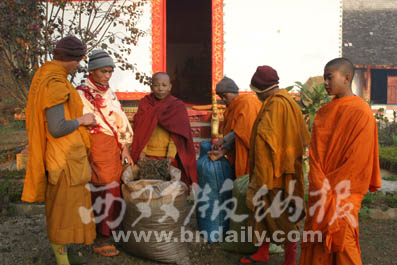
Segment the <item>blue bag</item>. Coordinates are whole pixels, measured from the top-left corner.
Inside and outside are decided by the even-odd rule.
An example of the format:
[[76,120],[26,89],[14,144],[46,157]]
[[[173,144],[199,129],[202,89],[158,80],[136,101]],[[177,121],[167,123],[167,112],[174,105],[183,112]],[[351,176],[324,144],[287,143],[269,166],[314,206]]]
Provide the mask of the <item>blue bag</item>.
[[222,241],[224,235],[229,228],[229,218],[227,218],[227,211],[232,211],[229,209],[233,208],[233,203],[228,203],[232,198],[232,194],[234,175],[233,170],[226,158],[222,158],[216,161],[210,160],[207,154],[211,149],[211,143],[204,141],[201,144],[200,156],[197,162],[198,178],[198,183],[200,190],[196,210],[199,230],[207,241],[211,243],[215,242]]

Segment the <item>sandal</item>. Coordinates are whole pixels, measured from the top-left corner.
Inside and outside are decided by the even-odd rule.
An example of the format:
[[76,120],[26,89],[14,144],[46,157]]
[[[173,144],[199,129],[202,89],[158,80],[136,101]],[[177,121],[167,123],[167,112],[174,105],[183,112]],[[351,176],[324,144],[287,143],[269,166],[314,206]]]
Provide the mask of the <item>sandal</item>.
[[[241,265],[248,265],[250,264],[265,265],[269,263],[266,261],[260,261],[256,260],[249,256],[243,256],[245,257],[241,258],[238,264]],[[249,263],[243,263],[242,264],[241,259],[245,259],[244,258],[249,260],[251,262]]]
[[93,247],[93,251],[100,254],[100,255],[108,257],[115,256],[119,255],[120,254],[120,250],[119,252],[114,245],[107,245],[105,246],[95,246]]

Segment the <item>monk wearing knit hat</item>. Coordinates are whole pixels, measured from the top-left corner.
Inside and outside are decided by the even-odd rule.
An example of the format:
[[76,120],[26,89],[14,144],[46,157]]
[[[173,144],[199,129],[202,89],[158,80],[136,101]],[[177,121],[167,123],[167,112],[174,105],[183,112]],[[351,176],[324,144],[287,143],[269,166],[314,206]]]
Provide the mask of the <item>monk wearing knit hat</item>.
[[216,92],[223,100],[226,104],[227,108],[224,114],[224,121],[222,131],[223,133],[223,137],[212,145],[212,151],[208,152],[210,157],[215,160],[220,158],[225,155],[230,163],[234,167],[236,179],[249,173],[248,161],[249,145],[252,127],[259,111],[262,105],[256,96],[249,94],[240,95],[238,86],[236,84],[233,80],[225,76],[216,86]]
[[249,222],[255,232],[254,241],[259,247],[255,254],[240,259],[240,264],[250,264],[267,262],[269,258],[269,243],[284,244],[285,250],[285,260],[283,265],[296,265],[296,243],[290,233],[298,233],[298,223],[305,216],[304,207],[304,183],[302,161],[304,149],[309,143],[310,136],[299,106],[286,90],[278,88],[279,78],[276,70],[269,66],[259,66],[251,80],[251,88],[263,103],[262,107],[254,124],[250,140],[249,168],[250,172],[250,180],[247,193],[247,205],[250,211]]
[[34,76],[30,87],[26,115],[26,126],[28,137],[29,156],[22,198],[25,202],[41,202],[45,200],[47,232],[58,264],[66,265],[74,263],[71,256],[67,254],[67,244],[76,243],[92,244],[95,237],[95,225],[93,218],[90,191],[85,186],[91,179],[91,172],[88,157],[88,150],[90,146],[90,139],[86,126],[92,126],[96,124],[95,116],[91,113],[83,114],[83,105],[79,95],[73,85],[68,81],[67,76],[75,72],[86,51],[85,45],[77,38],[73,36],[68,36],[58,41],[54,50],[54,60],[47,62],[38,69]]
[[[94,113],[98,125],[89,128],[89,132],[92,138],[92,146],[90,152],[89,158],[92,170],[91,184],[96,188],[92,190],[92,201],[94,208],[94,213],[96,220],[97,237],[93,249],[93,251],[105,256],[114,256],[120,254],[111,239],[112,231],[116,230],[118,226],[117,220],[121,221],[120,214],[122,206],[121,203],[121,193],[120,178],[123,170],[122,163],[133,165],[129,152],[129,146],[132,142],[133,132],[128,119],[122,108],[120,103],[115,93],[110,87],[109,82],[112,76],[115,66],[113,60],[106,51],[100,50],[94,50],[88,56],[88,68],[89,74],[84,84],[77,88],[84,106],[83,113]],[[105,201],[105,207],[97,202]],[[109,201],[109,197],[114,199]]]

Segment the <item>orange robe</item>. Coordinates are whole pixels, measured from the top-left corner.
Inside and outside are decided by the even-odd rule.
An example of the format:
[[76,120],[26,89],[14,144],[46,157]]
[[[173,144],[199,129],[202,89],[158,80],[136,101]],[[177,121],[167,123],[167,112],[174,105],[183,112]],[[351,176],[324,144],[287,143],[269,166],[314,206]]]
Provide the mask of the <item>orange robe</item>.
[[[297,224],[304,216],[303,197],[304,199],[304,181],[302,161],[305,146],[309,145],[310,135],[299,106],[286,90],[282,89],[278,92],[265,100],[256,120],[252,131],[249,160],[250,166],[250,182],[248,186],[247,197],[247,205],[251,212],[250,222],[253,222],[254,231],[261,233],[266,231],[272,242],[278,244],[283,242],[276,242],[271,238],[271,234],[277,231],[282,231],[286,234],[290,231],[297,230]],[[258,220],[253,218],[254,213],[258,210],[258,204],[254,205],[254,198],[256,193],[264,186],[269,190],[260,198],[265,206],[263,211],[268,210],[271,205],[282,207],[277,201],[277,196],[279,193],[284,200],[289,195],[297,197],[300,203],[290,201],[288,208],[292,208],[299,214],[294,222],[289,220],[290,215],[289,211],[285,211],[278,217],[273,217],[269,214],[262,220]],[[290,181],[296,181],[292,189],[290,186]],[[257,243],[259,240],[255,237],[253,242]]]
[[80,97],[74,87],[67,79],[68,72],[61,66],[54,62],[46,62],[36,73],[30,86],[26,116],[26,127],[28,136],[29,148],[28,163],[23,191],[22,200],[29,202],[40,202],[45,200],[46,206],[47,228],[49,240],[53,243],[61,244],[76,243],[92,244],[95,237],[95,226],[94,222],[84,223],[79,213],[80,206],[91,210],[91,200],[90,191],[84,186],[91,180],[91,170],[89,165],[87,151],[90,146],[90,140],[89,135],[85,128],[81,126],[73,132],[62,137],[55,138],[49,133],[46,119],[45,110],[53,106],[64,103],[65,120],[72,120],[82,115],[83,106]]
[[256,96],[248,94],[240,95],[233,100],[224,113],[224,121],[223,134],[226,135],[232,131],[236,134],[235,143],[235,148],[232,153],[227,155],[229,162],[234,165],[236,178],[245,175],[249,173],[249,168],[248,159],[250,140],[253,125],[258,114],[262,104]]
[[302,242],[302,254],[300,260],[300,265],[310,265],[353,264],[362,264],[360,255],[359,240],[358,214],[361,207],[361,202],[367,191],[376,191],[381,185],[378,155],[378,141],[376,121],[368,104],[358,96],[349,96],[341,98],[336,98],[318,111],[314,123],[310,148],[309,198],[308,205],[308,214],[305,224],[305,231],[311,231],[318,232],[321,236],[316,236],[314,242]]

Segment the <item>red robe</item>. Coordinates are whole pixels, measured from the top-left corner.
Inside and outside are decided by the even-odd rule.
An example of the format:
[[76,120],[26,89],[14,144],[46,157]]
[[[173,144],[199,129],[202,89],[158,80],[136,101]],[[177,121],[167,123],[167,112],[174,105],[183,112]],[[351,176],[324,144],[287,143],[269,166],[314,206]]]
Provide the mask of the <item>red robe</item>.
[[177,153],[176,157],[179,167],[182,171],[182,181],[190,187],[193,182],[197,182],[197,175],[196,156],[191,133],[191,129],[186,108],[182,101],[171,95],[162,101],[159,101],[151,94],[144,97],[140,102],[138,107],[138,111],[134,117],[134,123],[133,127],[134,135],[133,142],[131,148],[131,156],[136,164],[140,154],[148,142],[156,126],[159,125],[169,132],[177,148]]

